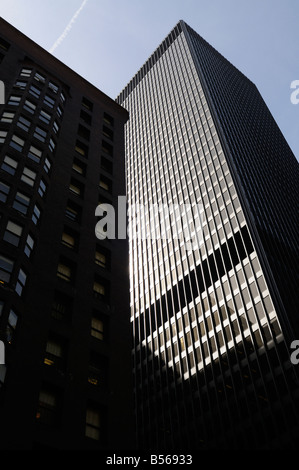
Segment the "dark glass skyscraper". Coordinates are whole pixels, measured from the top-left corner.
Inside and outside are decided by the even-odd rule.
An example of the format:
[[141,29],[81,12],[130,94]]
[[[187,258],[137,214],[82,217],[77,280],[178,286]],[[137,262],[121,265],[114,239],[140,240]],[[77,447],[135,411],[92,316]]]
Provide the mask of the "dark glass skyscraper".
[[[290,360],[292,340],[299,338],[298,317],[298,249],[296,225],[298,202],[298,163],[254,84],[181,20],[119,95],[117,101],[129,111],[130,118],[126,126],[126,160],[127,188],[129,208],[135,205],[192,205],[182,229],[198,227],[198,204],[202,205],[203,242],[190,251],[182,238],[159,239],[141,238],[134,227],[130,238],[131,306],[131,320],[134,337],[134,388],[138,446],[146,449],[291,448],[298,443],[298,375],[296,367]],[[174,232],[175,216],[167,228]]]

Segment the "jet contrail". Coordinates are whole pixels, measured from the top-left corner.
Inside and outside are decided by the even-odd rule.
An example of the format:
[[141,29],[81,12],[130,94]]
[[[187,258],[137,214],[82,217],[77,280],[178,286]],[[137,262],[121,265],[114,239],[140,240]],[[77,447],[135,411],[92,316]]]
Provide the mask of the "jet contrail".
[[51,53],[55,52],[54,51],[68,35],[74,23],[81,12],[85,6],[88,0],[84,0],[81,5],[72,18],[60,37],[59,37],[50,49],[49,52]]

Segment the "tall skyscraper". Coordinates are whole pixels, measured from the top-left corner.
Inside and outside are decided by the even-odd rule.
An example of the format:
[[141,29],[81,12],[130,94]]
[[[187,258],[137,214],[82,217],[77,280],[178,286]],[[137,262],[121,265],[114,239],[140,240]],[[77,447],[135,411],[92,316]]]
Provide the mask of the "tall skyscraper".
[[0,365],[0,449],[13,450],[51,449],[72,450],[126,449],[132,447],[131,424],[131,364],[129,318],[128,248],[126,240],[99,240],[94,231],[98,220],[94,213],[101,202],[117,204],[118,194],[125,195],[124,158],[124,126],[129,114],[110,98],[6,22],[0,19],[0,78],[5,87],[5,104],[0,107],[0,337],[5,346],[5,365]]
[[[185,239],[175,236],[163,239],[140,236],[139,227],[154,222],[142,214],[139,225],[134,223],[129,244],[130,256],[130,287],[131,321],[134,337],[134,390],[138,446],[145,449],[170,449],[291,448],[298,444],[298,367],[290,360],[292,340],[299,339],[298,316],[298,246],[296,224],[298,201],[298,163],[254,84],[239,71],[182,20],[175,27],[119,95],[116,101],[128,110],[130,117],[125,128],[127,189],[129,209],[138,204],[148,210],[151,205],[165,206],[191,206],[183,223],[181,236],[189,227],[193,236],[201,218],[203,243],[187,248]],[[173,215],[167,229],[177,234],[176,223],[182,223]],[[162,212],[155,220],[157,231],[164,219]]]

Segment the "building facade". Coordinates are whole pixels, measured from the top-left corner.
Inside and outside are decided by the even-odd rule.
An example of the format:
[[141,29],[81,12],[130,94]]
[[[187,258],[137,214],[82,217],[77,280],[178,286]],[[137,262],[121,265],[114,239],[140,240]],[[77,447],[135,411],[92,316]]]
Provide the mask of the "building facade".
[[[180,21],[118,96],[116,101],[127,109],[130,117],[125,127],[127,188],[129,209],[138,205],[146,208],[140,215],[140,224],[133,224],[130,239],[130,300],[133,337],[134,393],[138,446],[143,449],[293,449],[298,441],[298,368],[290,359],[292,341],[298,338],[298,248],[296,226],[296,212],[298,205],[298,163],[254,84],[186,24]],[[162,212],[154,221],[145,215],[150,205],[188,207],[185,218],[179,212],[166,222]],[[158,232],[163,222],[173,237],[141,237],[138,228],[141,224],[148,227],[151,222]],[[191,249],[187,247],[185,233],[194,237],[200,221],[202,230],[200,238]]]
[[131,359],[130,354],[128,253],[127,240],[99,240],[95,235],[97,205],[104,202],[116,205],[118,195],[125,195],[124,160],[124,126],[129,114],[115,102],[2,19],[0,25],[0,78],[5,86],[5,104],[0,107],[0,319],[1,340],[5,346],[5,365],[0,365],[0,449],[46,449],[130,449],[135,438],[131,436]]

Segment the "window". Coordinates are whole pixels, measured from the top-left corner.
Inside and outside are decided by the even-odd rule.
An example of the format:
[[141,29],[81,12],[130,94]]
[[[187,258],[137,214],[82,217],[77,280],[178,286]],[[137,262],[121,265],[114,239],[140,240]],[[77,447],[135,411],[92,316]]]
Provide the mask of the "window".
[[80,223],[81,219],[81,208],[75,204],[71,201],[69,201],[66,209],[66,213],[65,214],[67,218],[74,222],[76,222]]
[[100,440],[100,412],[97,410],[93,408],[88,408],[86,414],[86,422],[85,433],[86,437],[96,440]]
[[85,124],[90,125],[91,125],[92,121],[92,119],[90,115],[86,112],[82,110],[80,114],[80,117]]
[[43,83],[45,83],[46,78],[38,72],[36,72],[34,78],[37,81]]
[[34,134],[34,137],[44,143],[46,139],[47,135],[47,132],[43,129],[39,127],[36,127]]
[[113,131],[111,130],[105,126],[103,126],[103,135],[111,140],[113,140]]
[[69,282],[73,282],[74,278],[74,266],[67,260],[63,259],[59,262],[57,270],[57,276],[65,281]]
[[58,91],[58,86],[53,83],[54,82],[49,82],[49,85],[48,85],[51,90],[52,90],[56,95]]
[[64,104],[66,100],[65,96],[63,92],[61,92],[60,95],[60,99],[63,104]]
[[97,247],[95,255],[95,263],[99,266],[103,268],[108,269],[110,268],[110,258],[111,256],[109,251],[102,248]]
[[0,38],[0,49],[4,50],[6,52],[9,50],[10,46],[10,44],[2,38]]
[[75,172],[83,176],[85,176],[86,172],[86,165],[83,164],[83,163],[76,159],[75,158],[73,164],[72,168]]
[[101,175],[99,184],[100,188],[110,193],[112,193],[112,181],[108,178],[104,177],[106,176]]
[[50,138],[49,144],[49,148],[52,153],[54,153],[56,146],[56,145],[52,138]]
[[46,123],[47,124],[49,124],[51,120],[51,115],[46,112],[47,111],[41,110],[40,112],[39,119]]
[[36,172],[33,171],[26,167],[24,167],[23,173],[21,177],[21,180],[25,183],[32,187],[34,186],[35,180],[37,175]]
[[0,201],[5,203],[10,190],[10,186],[7,185],[1,181],[0,182]]
[[62,371],[65,369],[65,345],[63,340],[54,336],[49,338],[46,345],[46,351],[44,359],[44,364],[48,366],[53,366],[58,369]]
[[5,142],[6,137],[7,135],[7,131],[0,131],[0,144]]
[[34,246],[34,240],[30,234],[28,234],[26,242],[24,251],[27,257],[30,257],[32,253]]
[[31,122],[29,120],[22,116],[21,115],[16,125],[25,131],[28,132],[30,128]]
[[57,391],[53,389],[49,385],[44,385],[43,389],[40,391],[38,405],[36,415],[36,419],[37,421],[50,426],[54,426],[58,424],[60,404],[60,397]]
[[55,104],[55,100],[50,97],[51,96],[45,95],[44,100],[44,104],[45,104],[52,109],[53,109]]
[[78,241],[78,235],[69,229],[65,229],[62,235],[62,239],[61,240],[62,244],[73,250],[77,249]]
[[40,163],[40,160],[42,155],[42,151],[39,149],[31,145],[28,153],[28,157],[37,163]]
[[5,156],[2,164],[1,169],[12,175],[14,175],[18,165],[18,162],[8,156]]
[[30,198],[23,194],[24,193],[17,192],[13,205],[13,208],[25,215],[27,214],[28,209],[30,202]]
[[70,184],[69,188],[72,193],[80,197],[83,197],[84,189],[84,185],[77,181],[72,178]]
[[15,289],[18,295],[21,296],[25,287],[27,279],[27,276],[25,272],[21,269],[20,269],[17,282],[16,287]]
[[82,143],[78,141],[77,140],[75,147],[75,151],[82,156],[86,158],[87,158],[88,154],[88,147]]
[[26,86],[27,86],[27,82],[21,81],[19,80],[15,83],[14,88],[22,89],[20,90],[25,90]]
[[94,312],[91,321],[91,335],[95,338],[101,341],[103,341],[106,337],[106,329],[105,327],[103,318],[96,312]]
[[17,224],[11,221],[8,221],[5,233],[3,239],[9,243],[17,247],[19,246],[20,239],[21,237],[23,228]]
[[43,198],[46,192],[47,187],[45,182],[41,179],[38,191],[39,195]]
[[55,319],[61,321],[69,321],[72,315],[72,299],[65,295],[57,291],[56,290],[52,306],[51,316]]
[[31,85],[29,89],[29,93],[33,95],[35,98],[39,99],[41,92],[41,90],[36,87],[32,85]]
[[17,150],[17,151],[22,152],[25,142],[24,140],[16,135],[14,135],[13,134],[12,139],[10,143],[10,146]]
[[91,112],[93,109],[93,104],[88,99],[84,98],[82,100],[82,107],[83,107],[87,110]]
[[57,108],[56,112],[57,112],[58,117],[61,118],[63,113],[61,108],[58,104]]
[[90,356],[88,371],[88,381],[91,385],[96,386],[98,386],[105,387],[107,383],[107,367],[106,363],[102,357],[97,354],[93,352],[92,352]]
[[102,147],[103,151],[109,155],[109,156],[113,157],[113,146],[104,141],[102,141]]
[[28,78],[31,76],[32,70],[33,69],[23,68],[21,71],[20,76]]
[[10,112],[7,111],[3,112],[1,119],[1,122],[10,123],[12,123],[14,118],[15,114],[14,112]]
[[79,125],[78,130],[78,136],[79,136],[85,139],[85,140],[89,140],[90,138],[90,133],[89,129],[88,129],[85,127],[81,125]]
[[53,126],[53,130],[55,134],[58,134],[59,132],[60,127],[59,126],[57,122],[55,121],[54,120]]
[[106,113],[104,113],[104,122],[111,126],[115,125],[114,124],[114,120],[111,116]]
[[8,101],[8,105],[15,106],[19,106],[20,102],[21,102],[21,98],[20,96],[12,95],[11,95]]
[[97,277],[96,276],[93,287],[93,292],[95,297],[106,302],[108,301],[109,297],[109,283],[104,279]]
[[11,275],[14,265],[14,261],[0,254],[0,284],[5,284],[10,282]]
[[8,321],[6,329],[6,338],[8,343],[11,344],[12,344],[15,335],[18,319],[18,317],[16,313],[11,309],[9,314]]
[[24,104],[24,105],[23,109],[27,111],[32,114],[34,114],[36,109],[36,105],[31,102],[32,101],[26,100]]
[[51,163],[48,159],[47,157],[45,160],[44,167],[44,169],[47,174],[49,174],[51,169]]
[[41,213],[41,211],[37,205],[35,205],[33,210],[32,219],[32,220],[35,225],[37,225],[38,221],[39,221]]

